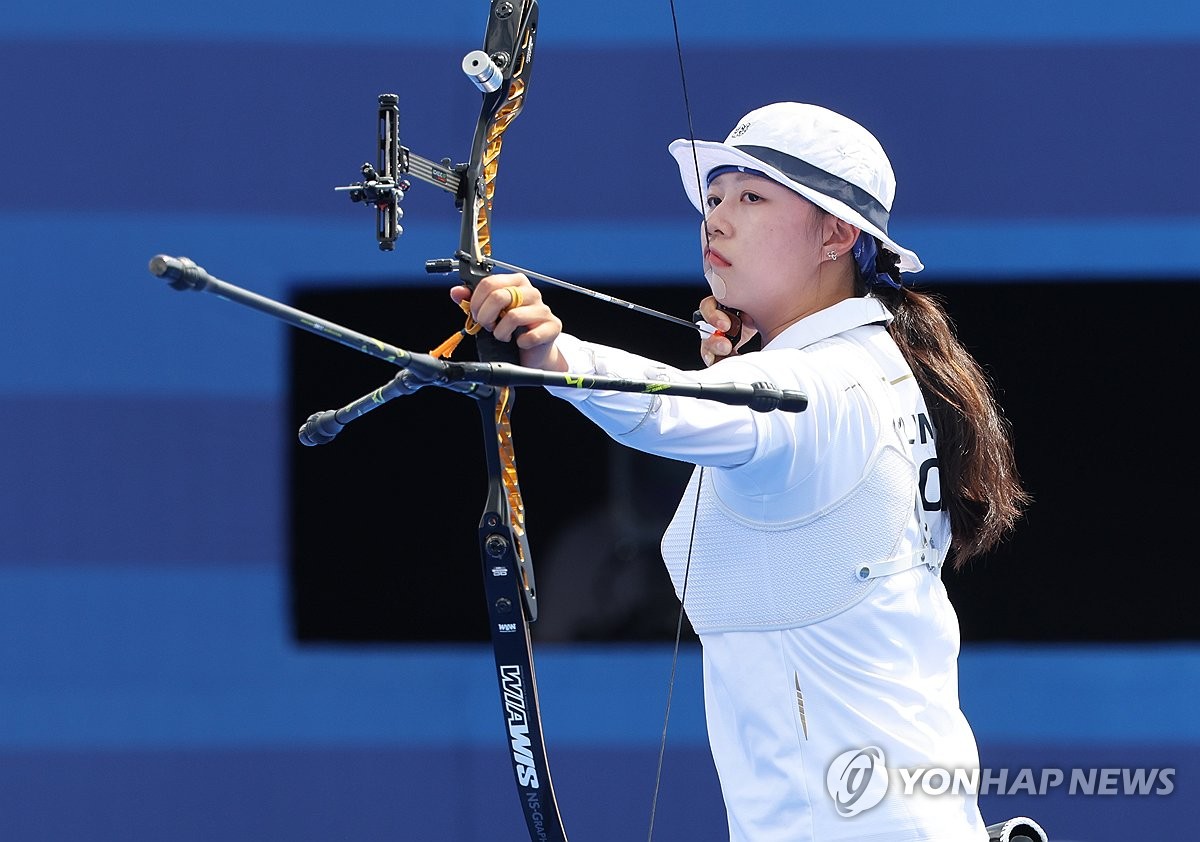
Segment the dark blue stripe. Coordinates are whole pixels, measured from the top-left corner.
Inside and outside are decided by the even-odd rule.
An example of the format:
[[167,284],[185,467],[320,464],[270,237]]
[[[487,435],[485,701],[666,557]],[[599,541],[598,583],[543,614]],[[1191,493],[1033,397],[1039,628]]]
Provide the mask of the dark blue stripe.
[[[881,0],[859,0],[850,19],[838,7],[807,3],[773,5],[770,15],[730,14],[728,0],[689,0],[676,11],[683,44],[745,42],[835,43],[857,47],[933,41],[1057,41],[1101,39],[1112,41],[1178,40],[1200,34],[1200,14],[1194,4],[1178,0],[1155,3],[1152,14],[1138,5],[1071,1],[1051,4],[1029,0],[990,5],[950,5],[934,0],[919,0],[902,4]],[[306,6],[302,15],[286,0],[257,0],[253,3],[164,4],[148,0],[127,0],[117,8],[76,0],[59,0],[53,4],[11,4],[0,25],[3,32],[42,35],[70,33],[95,37],[138,35],[181,38],[208,37],[322,41],[334,39],[359,43],[370,36],[363,23],[378,11],[363,0]],[[593,4],[552,1],[542,3],[543,40],[575,44],[671,43],[673,31],[668,3],[642,0],[608,0],[601,15]],[[443,0],[435,4],[404,3],[389,18],[400,32],[455,45],[482,33],[485,0]]]
[[[228,842],[364,840],[443,840],[447,842],[509,841],[526,838],[509,760],[504,753],[499,704],[495,705],[496,744],[486,749],[455,746],[410,750],[334,746],[326,749],[262,748],[222,750],[0,752],[0,814],[6,840],[117,842]],[[635,750],[559,747],[551,759],[554,782],[572,839],[597,841],[639,839],[646,833],[657,751],[648,747]],[[657,840],[719,840],[725,824],[723,805],[707,747],[670,748],[658,803]],[[396,729],[421,728],[419,719],[395,723]]]
[[[225,842],[435,839],[456,842],[525,838],[508,760],[499,741],[491,748],[450,746],[410,749],[333,746],[322,748],[254,747],[239,749],[0,751],[0,809],[6,839],[105,842]],[[1194,745],[1091,749],[1061,742],[1029,744],[981,744],[985,767],[1006,780],[992,785],[979,804],[986,823],[996,823],[1017,816],[1032,816],[1057,840],[1187,840],[1195,837],[1194,781],[1200,772],[1200,748]],[[638,839],[646,833],[657,758],[657,748],[632,749],[562,746],[551,755],[554,783],[570,838],[584,842]],[[729,838],[720,793],[708,747],[677,747],[669,739],[655,823],[655,838],[667,842],[723,842]],[[1173,770],[1174,792],[1167,795],[1071,794],[1069,781],[1073,770],[1117,770],[1111,781],[1121,788],[1122,770]],[[1030,795],[1028,785],[1038,786],[1045,769],[1065,772],[1064,783]],[[396,722],[397,728],[420,727],[420,721]],[[1024,790],[1018,782],[1022,770],[1029,770]]]
[[[491,647],[441,645],[297,647],[291,637],[288,576],[284,564],[90,564],[82,557],[79,564],[0,565],[0,635],[11,644],[0,648],[0,748],[144,747],[354,744],[416,747],[492,744],[499,715]],[[980,742],[1063,742],[1092,746],[1183,743],[1200,745],[1200,723],[1179,713],[1190,709],[1200,673],[1200,647],[1193,645],[975,645],[965,646],[959,664],[962,707]],[[549,750],[560,743],[644,747],[657,744],[661,731],[660,691],[672,667],[671,648],[659,645],[534,646]],[[679,656],[671,734],[675,745],[705,745],[701,652],[689,644]],[[441,558],[435,542],[418,537],[412,543],[424,557]],[[66,683],[75,690],[47,710],[42,703]],[[395,722],[420,716],[421,728],[398,729]]]
[[886,233],[889,214],[879,201],[862,188],[815,166],[803,160],[767,147],[737,144],[736,148],[768,164],[791,178],[798,183],[811,188],[827,196],[833,197],[862,214],[864,218]]
[[4,465],[8,481],[0,485],[0,563],[89,562],[238,563],[282,560],[284,516],[279,484],[285,424],[277,402],[266,399],[107,396],[101,398],[65,396],[11,396],[0,404],[0,428],[9,433]]
[[[459,54],[410,43],[401,51],[381,47],[206,43],[86,42],[0,43],[0,75],[22,81],[8,90],[0,163],[0,208],[61,210],[67,242],[75,214],[113,208],[172,215],[196,210],[345,219],[348,204],[331,189],[357,177],[359,163],[374,156],[376,95],[387,90],[400,92],[403,138],[419,155],[464,159],[479,99],[457,68]],[[896,48],[848,55],[843,47],[690,49],[687,64],[697,136],[719,140],[743,113],[768,101],[801,98],[847,112],[882,138],[900,181],[894,222],[921,216],[968,219],[1193,215],[1200,213],[1200,169],[1193,162],[1200,112],[1178,106],[1175,81],[1194,77],[1200,46],[1190,43]],[[541,47],[525,112],[511,127],[500,170],[496,219],[652,219],[690,213],[665,144],[687,132],[673,49],[565,50]],[[409,218],[448,201],[422,185],[409,193]],[[601,69],[603,85],[579,78],[579,66]]]

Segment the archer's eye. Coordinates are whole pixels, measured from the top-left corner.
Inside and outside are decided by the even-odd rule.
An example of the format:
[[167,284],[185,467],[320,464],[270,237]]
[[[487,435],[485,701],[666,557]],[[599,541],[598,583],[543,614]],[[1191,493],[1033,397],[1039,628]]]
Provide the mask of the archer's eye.
[[721,201],[720,197],[713,195],[708,195],[705,200],[705,206],[710,210],[715,208]]
[[743,198],[749,203],[756,203],[762,200],[761,196],[755,193],[747,191],[747,192],[743,194]]

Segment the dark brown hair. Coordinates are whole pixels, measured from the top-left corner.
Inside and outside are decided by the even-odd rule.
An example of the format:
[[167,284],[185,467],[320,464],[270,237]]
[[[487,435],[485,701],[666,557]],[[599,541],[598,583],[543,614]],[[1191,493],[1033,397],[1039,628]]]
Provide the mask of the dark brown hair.
[[[935,429],[943,505],[949,514],[953,536],[949,556],[955,570],[992,548],[1012,529],[1031,499],[1023,487],[1016,468],[1010,425],[996,401],[990,378],[958,339],[951,319],[936,295],[907,286],[896,288],[881,283],[868,286],[856,268],[855,295],[871,294],[880,299],[894,315],[888,330],[920,383]],[[876,270],[900,281],[897,256],[879,245]]]

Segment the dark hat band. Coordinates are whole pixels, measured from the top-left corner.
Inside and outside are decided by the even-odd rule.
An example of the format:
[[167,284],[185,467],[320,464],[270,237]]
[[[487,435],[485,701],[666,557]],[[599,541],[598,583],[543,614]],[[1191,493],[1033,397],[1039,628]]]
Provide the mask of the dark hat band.
[[860,187],[798,158],[768,147],[747,145],[732,147],[757,159],[781,172],[797,183],[810,188],[824,195],[838,200],[857,211],[886,235],[889,213],[876,198]]

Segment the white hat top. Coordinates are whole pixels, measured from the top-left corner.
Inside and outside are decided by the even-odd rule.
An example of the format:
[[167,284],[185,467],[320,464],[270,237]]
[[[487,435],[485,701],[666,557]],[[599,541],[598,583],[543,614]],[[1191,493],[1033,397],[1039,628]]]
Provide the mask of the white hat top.
[[855,121],[821,106],[783,101],[762,107],[745,115],[722,143],[677,139],[668,146],[678,165],[686,193],[695,207],[703,213],[708,174],[718,167],[734,166],[757,170],[801,195],[824,210],[874,236],[900,257],[899,270],[916,273],[924,267],[916,254],[896,243],[886,232],[896,188],[895,174],[883,149],[874,136]]

